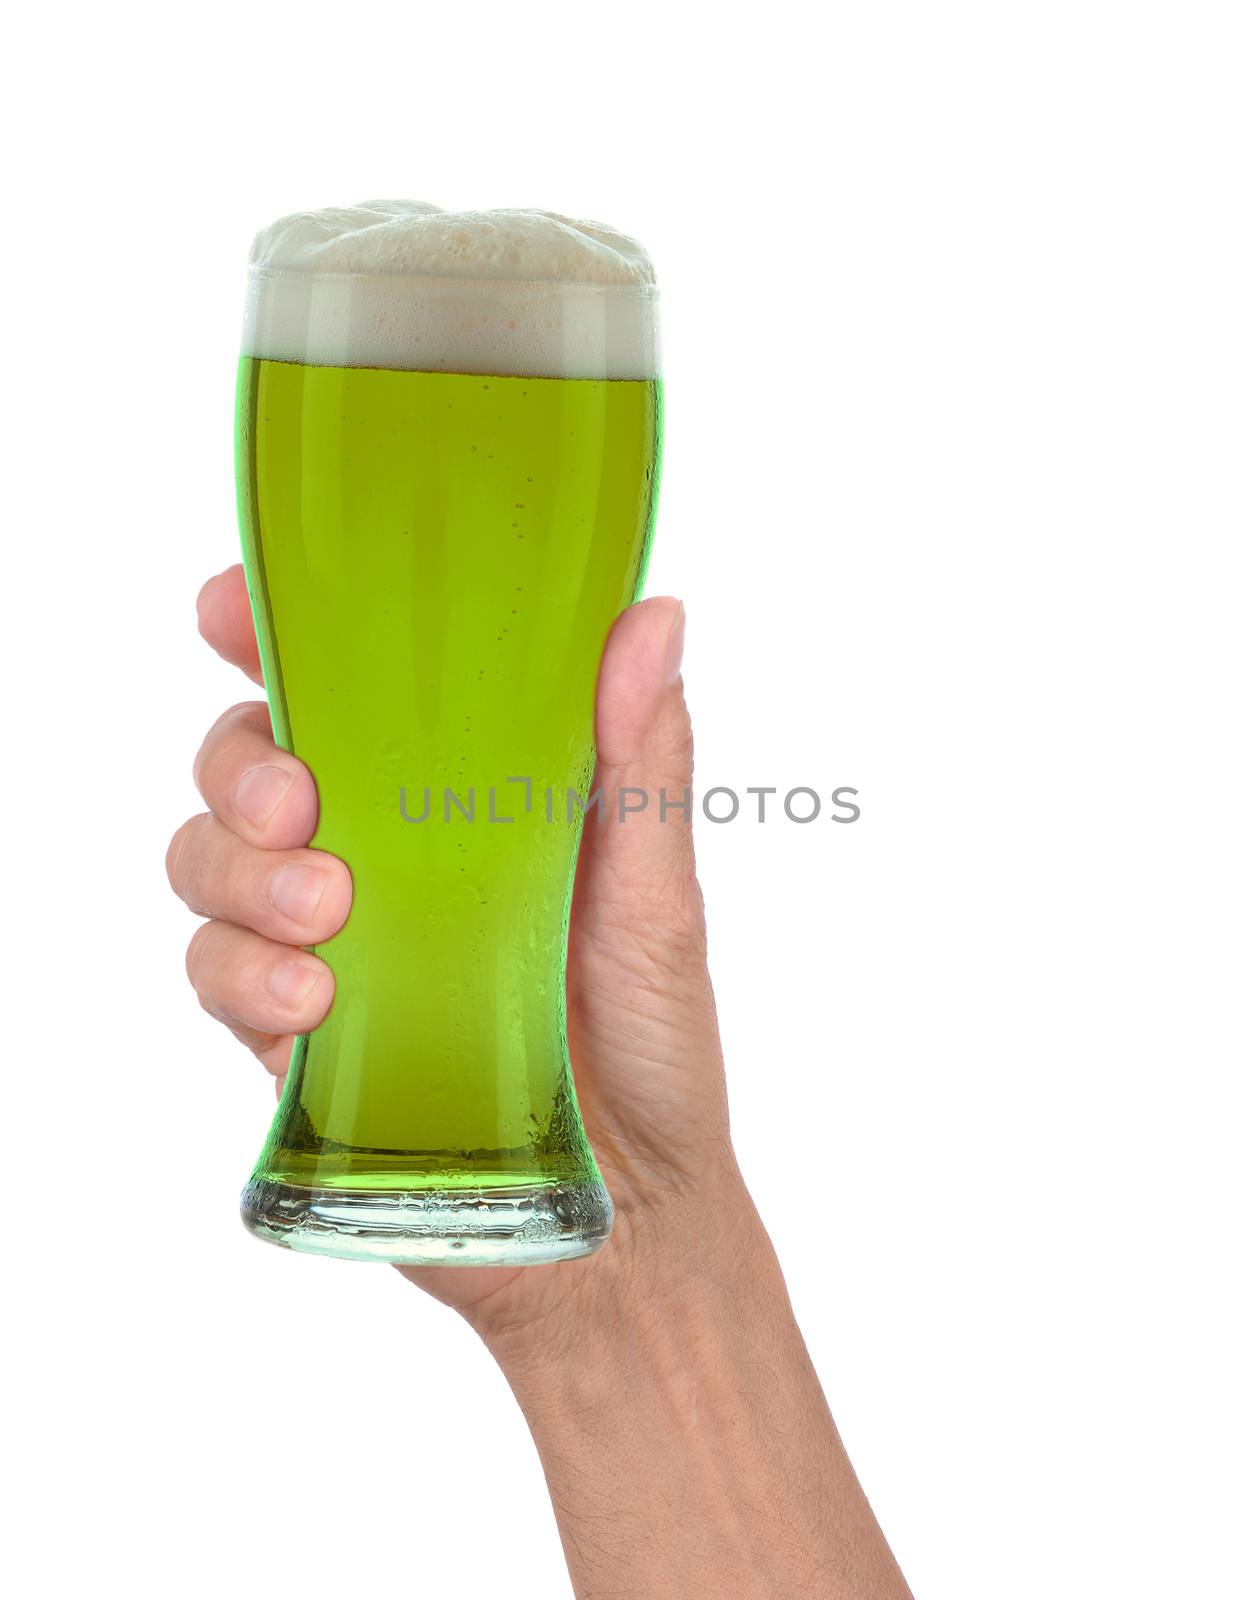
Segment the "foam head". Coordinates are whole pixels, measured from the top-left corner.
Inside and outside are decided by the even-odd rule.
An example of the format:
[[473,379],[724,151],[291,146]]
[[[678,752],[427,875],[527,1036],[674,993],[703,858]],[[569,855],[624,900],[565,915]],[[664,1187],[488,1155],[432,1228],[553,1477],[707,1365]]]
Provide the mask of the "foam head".
[[657,296],[652,265],[638,242],[604,225],[541,211],[448,212],[419,201],[374,201],[350,208],[298,213],[281,219],[258,233],[251,251],[243,347],[245,355],[312,364],[546,377],[639,379],[659,375]]

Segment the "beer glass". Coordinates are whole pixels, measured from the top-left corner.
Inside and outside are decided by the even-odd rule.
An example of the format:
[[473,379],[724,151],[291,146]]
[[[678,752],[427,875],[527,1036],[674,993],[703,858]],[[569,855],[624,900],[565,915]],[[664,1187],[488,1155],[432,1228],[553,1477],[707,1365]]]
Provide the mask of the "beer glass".
[[575,860],[594,766],[593,715],[598,662],[612,621],[641,591],[655,514],[661,435],[655,286],[643,251],[611,230],[541,213],[450,214],[402,201],[283,219],[254,245],[237,400],[237,467],[242,547],[275,738],[312,770],[321,804],[313,845],[342,857],[352,871],[355,899],[343,930],[316,950],[335,973],[335,1000],[322,1026],[297,1042],[272,1129],[241,1202],[245,1224],[262,1238],[304,1251],[407,1263],[530,1264],[589,1253],[608,1236],[613,1212],[580,1120],[567,1051],[564,991],[567,931]]

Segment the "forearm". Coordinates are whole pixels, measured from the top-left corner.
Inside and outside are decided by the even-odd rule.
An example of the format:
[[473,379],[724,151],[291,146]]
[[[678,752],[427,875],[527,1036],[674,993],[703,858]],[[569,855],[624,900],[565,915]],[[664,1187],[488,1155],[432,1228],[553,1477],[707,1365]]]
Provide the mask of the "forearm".
[[901,1600],[909,1594],[847,1459],[795,1321],[772,1249],[747,1196],[739,1193],[719,1218],[720,1242],[709,1248],[692,1236],[631,1250],[629,1274],[605,1260],[609,1283],[587,1276],[588,1293],[557,1326],[502,1332],[489,1341],[527,1417],[542,1460],[577,1596],[582,1600],[716,1600],[816,1596],[845,1600]]

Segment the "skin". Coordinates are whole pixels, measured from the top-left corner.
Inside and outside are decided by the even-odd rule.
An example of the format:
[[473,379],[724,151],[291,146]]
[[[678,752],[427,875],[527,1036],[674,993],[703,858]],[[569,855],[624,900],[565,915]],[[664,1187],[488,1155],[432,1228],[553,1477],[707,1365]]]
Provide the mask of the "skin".
[[[848,1461],[794,1319],[776,1257],[735,1162],[690,826],[673,810],[661,825],[655,803],[619,825],[587,829],[579,861],[569,947],[568,1022],[579,1104],[617,1215],[610,1241],[593,1257],[543,1267],[402,1269],[407,1278],[463,1315],[497,1358],[526,1416],[544,1467],[576,1595],[582,1600],[808,1596],[900,1600],[910,1595]],[[274,746],[263,701],[234,706],[210,729],[193,769],[208,810],[177,830],[166,858],[172,888],[205,921],[190,941],[187,971],[202,1005],[235,1033],[282,1085],[294,1034],[316,1028],[333,1002],[334,977],[304,946],[330,938],[351,908],[351,875],[342,861],[307,847],[317,822],[316,786],[302,763]],[[684,615],[679,601],[654,597],[626,611],[607,639],[597,693],[597,786],[679,794],[692,783],[692,735],[680,677]],[[257,684],[262,679],[241,567],[209,580],[197,600],[201,635]]]

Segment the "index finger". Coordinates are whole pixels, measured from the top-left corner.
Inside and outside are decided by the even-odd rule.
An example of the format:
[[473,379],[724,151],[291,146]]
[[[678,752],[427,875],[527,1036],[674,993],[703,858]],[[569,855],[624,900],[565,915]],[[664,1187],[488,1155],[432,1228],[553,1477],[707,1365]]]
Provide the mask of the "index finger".
[[218,654],[230,663],[239,667],[257,684],[263,683],[257,643],[242,564],[236,564],[207,581],[196,598],[200,634]]

